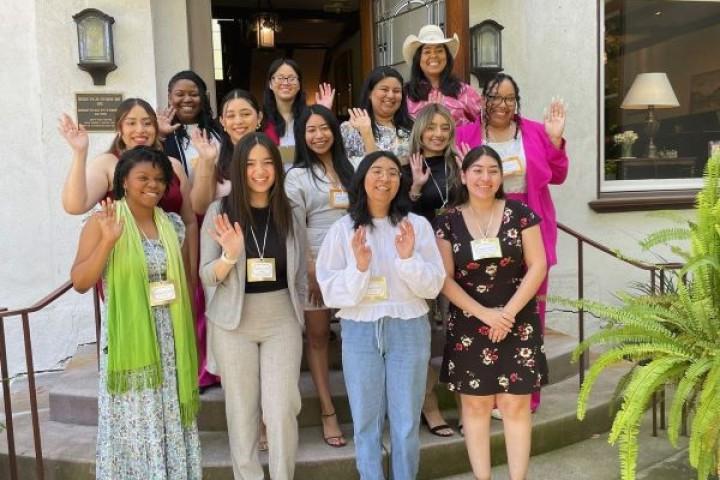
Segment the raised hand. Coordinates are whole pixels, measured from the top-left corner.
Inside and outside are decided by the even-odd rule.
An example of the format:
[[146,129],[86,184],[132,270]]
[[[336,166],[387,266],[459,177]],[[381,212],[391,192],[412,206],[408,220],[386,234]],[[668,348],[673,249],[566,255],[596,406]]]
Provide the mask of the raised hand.
[[553,97],[549,107],[544,111],[544,124],[546,133],[555,146],[560,146],[564,132],[566,116],[566,105],[562,99]]
[[356,108],[352,108],[348,110],[349,116],[349,121],[351,126],[356,130],[361,133],[371,131],[371,120],[369,115],[365,109]]
[[429,179],[430,175],[430,168],[423,169],[425,163],[422,154],[415,152],[410,157],[410,164],[412,175],[412,182],[411,191],[419,194],[419,192]]
[[109,196],[106,200],[101,201],[101,209],[93,215],[96,219],[100,227],[102,239],[101,240],[113,245],[121,237],[123,230],[123,222],[116,214],[116,205]]
[[432,90],[428,95],[428,101],[429,103],[433,103],[442,104],[444,100],[444,96],[440,90]]
[[191,137],[191,142],[197,151],[201,159],[205,161],[214,163],[219,153],[218,149],[214,142],[212,142],[206,130],[203,130],[198,128],[192,130]]
[[73,151],[80,153],[87,153],[89,142],[87,131],[83,125],[77,125],[67,114],[63,113],[59,120],[58,129],[59,133],[63,136]]
[[351,246],[355,257],[357,267],[359,271],[364,272],[368,270],[372,255],[372,251],[366,242],[366,227],[361,226],[356,229],[353,235],[351,242]]
[[414,229],[411,222],[406,218],[398,224],[399,232],[395,239],[395,244],[398,254],[401,259],[406,259],[411,257],[414,251],[415,235]]
[[315,98],[316,104],[322,105],[331,110],[334,102],[336,91],[331,84],[327,83],[321,83],[319,86],[319,91],[315,93]]
[[455,155],[455,160],[459,171],[462,170],[462,166],[463,160],[467,154],[471,149],[467,143],[463,142],[458,147],[457,151],[457,155]]
[[218,214],[213,218],[214,228],[207,229],[209,234],[222,248],[226,256],[236,260],[244,247],[244,234],[238,222],[231,223],[227,214]]
[[170,135],[182,125],[180,123],[172,124],[172,120],[175,116],[176,110],[173,106],[169,106],[162,110],[157,112],[157,117],[159,132],[159,137],[165,138]]

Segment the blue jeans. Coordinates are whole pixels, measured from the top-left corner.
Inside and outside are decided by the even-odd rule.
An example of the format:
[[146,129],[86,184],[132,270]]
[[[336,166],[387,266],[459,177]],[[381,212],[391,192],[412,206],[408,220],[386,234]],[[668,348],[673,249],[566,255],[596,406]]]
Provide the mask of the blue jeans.
[[424,398],[428,363],[430,355],[430,328],[428,319],[424,316],[408,320],[386,317],[373,322],[363,322],[341,319],[343,370],[353,421],[357,468],[362,480],[380,480],[385,479],[382,466],[382,436],[386,412],[389,420],[391,444],[391,471],[393,480],[415,480],[418,471],[419,461],[419,426],[421,410]]

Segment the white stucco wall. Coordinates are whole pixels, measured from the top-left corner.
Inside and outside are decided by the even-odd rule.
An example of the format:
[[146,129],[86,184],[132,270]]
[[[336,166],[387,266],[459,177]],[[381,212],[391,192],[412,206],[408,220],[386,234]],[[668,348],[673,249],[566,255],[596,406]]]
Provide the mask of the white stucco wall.
[[[493,19],[505,27],[502,32],[503,68],[518,81],[522,101],[522,113],[529,118],[540,120],[546,107],[554,96],[561,96],[568,104],[567,126],[565,134],[570,165],[568,178],[563,185],[551,187],[559,221],[573,229],[631,257],[655,261],[651,255],[640,250],[636,242],[648,233],[669,224],[644,212],[597,214],[587,204],[597,198],[598,127],[597,68],[600,48],[598,34],[596,2],[569,0],[472,0],[470,4],[470,27],[486,19]],[[613,292],[627,287],[632,280],[645,281],[650,277],[586,246],[585,261],[585,297],[613,301]],[[558,256],[559,262],[551,272],[550,294],[572,297],[576,295],[577,256],[576,241],[559,232]],[[576,332],[575,317],[549,311],[548,324],[563,331]]]
[[[61,188],[70,164],[71,151],[57,132],[57,119],[62,112],[75,113],[75,92],[121,92],[125,98],[136,96],[144,98],[152,105],[158,105],[157,85],[166,81],[173,72],[189,66],[189,53],[180,41],[171,51],[163,51],[163,62],[156,62],[153,38],[168,38],[168,32],[186,31],[186,24],[175,25],[167,21],[154,26],[152,15],[153,2],[149,0],[98,0],[91,3],[83,0],[48,1],[38,0],[25,2],[6,2],[0,12],[0,44],[13,47],[0,49],[0,82],[5,92],[3,104],[11,119],[0,132],[0,141],[5,146],[3,157],[4,174],[0,179],[0,222],[3,226],[0,242],[0,307],[16,308],[29,305],[68,280],[82,218],[68,215],[62,209],[60,201]],[[71,291],[45,311],[30,316],[36,370],[53,368],[63,359],[73,354],[78,343],[93,341],[95,337],[91,294],[81,296]],[[91,76],[77,68],[77,34],[72,15],[91,5],[114,17],[115,59],[118,68],[107,76],[107,86],[93,86]],[[7,325],[8,353],[11,374],[25,370],[22,339],[18,320],[8,320]],[[91,157],[108,148],[113,134],[90,134]],[[184,9],[184,1],[178,1],[176,7]]]

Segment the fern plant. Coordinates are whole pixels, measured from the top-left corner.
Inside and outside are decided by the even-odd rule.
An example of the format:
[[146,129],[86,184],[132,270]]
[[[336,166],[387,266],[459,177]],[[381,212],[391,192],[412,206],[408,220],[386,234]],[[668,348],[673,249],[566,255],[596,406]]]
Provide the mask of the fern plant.
[[599,375],[609,366],[630,360],[635,365],[621,381],[617,389],[622,400],[611,429],[609,441],[614,444],[618,441],[622,480],[635,479],[638,447],[639,424],[654,394],[670,383],[676,386],[668,416],[668,438],[676,447],[684,411],[693,411],[690,425],[689,462],[697,471],[697,479],[704,480],[720,469],[720,268],[720,154],[708,160],[704,176],[704,187],[697,197],[696,218],[685,226],[665,229],[651,235],[642,243],[645,249],[679,240],[689,243],[689,249],[671,245],[672,250],[686,261],[685,267],[676,273],[673,290],[660,296],[648,293],[619,295],[620,306],[613,306],[591,301],[574,302],[578,306],[608,321],[607,327],[599,331],[580,344],[574,354],[575,358],[592,346],[605,345],[605,349],[588,371],[578,396],[577,417],[582,420],[585,416],[588,397]]

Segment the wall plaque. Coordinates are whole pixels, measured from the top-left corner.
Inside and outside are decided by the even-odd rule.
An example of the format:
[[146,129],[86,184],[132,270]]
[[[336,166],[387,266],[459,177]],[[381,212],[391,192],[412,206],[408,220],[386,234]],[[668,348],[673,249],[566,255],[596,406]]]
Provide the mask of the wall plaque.
[[92,132],[115,132],[115,112],[123,99],[123,95],[119,93],[76,93],[76,113],[78,123],[84,125],[87,131]]

